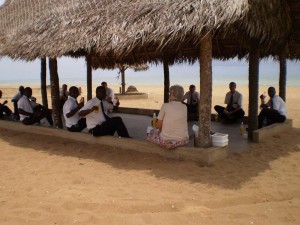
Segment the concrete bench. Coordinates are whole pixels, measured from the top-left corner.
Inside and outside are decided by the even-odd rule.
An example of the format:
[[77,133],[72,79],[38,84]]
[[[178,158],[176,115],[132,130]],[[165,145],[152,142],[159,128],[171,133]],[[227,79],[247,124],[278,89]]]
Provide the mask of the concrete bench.
[[146,141],[133,139],[121,138],[111,136],[95,137],[88,133],[72,133],[65,130],[32,125],[33,126],[26,126],[20,123],[13,122],[9,121],[0,121],[0,128],[3,130],[10,130],[54,137],[56,137],[74,141],[84,142],[88,144],[97,144],[99,148],[108,146],[122,150],[130,151],[131,150],[146,153],[157,154],[161,156],[169,159],[190,160],[195,161],[203,165],[210,165],[219,160],[225,159],[228,155],[228,146],[222,148],[220,147],[203,148],[185,147],[180,147],[173,150],[165,150],[156,145],[153,144]]
[[283,133],[283,132],[292,128],[292,119],[285,119],[287,120],[283,123],[275,123],[271,125],[267,126],[257,130],[253,131],[253,142],[259,143],[260,142],[266,138],[267,138],[279,133]]

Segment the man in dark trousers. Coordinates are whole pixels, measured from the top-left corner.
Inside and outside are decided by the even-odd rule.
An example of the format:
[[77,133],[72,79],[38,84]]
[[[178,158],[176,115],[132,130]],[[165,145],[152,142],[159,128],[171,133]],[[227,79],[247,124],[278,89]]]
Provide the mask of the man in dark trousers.
[[[280,96],[276,95],[276,91],[274,87],[269,87],[268,90],[268,94],[270,98],[268,102],[265,104],[261,104],[261,106],[260,106],[262,109],[258,117],[258,127],[259,129],[263,127],[264,119],[266,122],[265,127],[274,123],[281,123],[285,121],[286,119],[286,105],[282,98]],[[260,97],[263,98],[263,96]]]
[[113,109],[113,104],[105,101],[106,95],[106,91],[105,87],[98,86],[96,90],[96,97],[89,100],[79,112],[79,116],[86,117],[86,121],[87,127],[93,136],[98,136],[113,135],[116,131],[120,137],[124,137],[128,138],[130,137],[128,133],[127,129],[123,122],[121,117],[108,117],[107,112],[108,111]]
[[[29,86],[24,89],[24,94],[18,101],[18,109],[20,117],[20,122],[21,120],[24,125],[31,125],[35,123],[40,123],[41,119],[46,118],[49,124],[49,125],[53,125],[52,115],[51,114],[50,110],[43,107],[36,106],[36,109],[34,109],[30,100],[30,99],[32,95],[32,90]],[[36,102],[35,105],[39,105]]]
[[229,85],[229,87],[230,91],[226,94],[225,99],[225,104],[227,104],[226,108],[222,106],[216,105],[214,108],[218,114],[220,119],[224,121],[225,122],[234,122],[243,117],[245,113],[243,109],[242,108],[242,94],[237,91],[236,90],[236,83],[232,81]]

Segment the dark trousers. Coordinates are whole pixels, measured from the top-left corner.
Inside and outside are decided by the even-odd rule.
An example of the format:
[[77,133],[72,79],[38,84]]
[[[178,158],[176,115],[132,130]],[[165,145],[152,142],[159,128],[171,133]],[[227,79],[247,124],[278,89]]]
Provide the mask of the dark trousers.
[[198,108],[198,104],[186,104],[188,112],[189,113],[198,113],[199,112]]
[[17,101],[15,101],[13,102],[14,108],[14,114],[18,117],[19,117],[18,108]]
[[[31,125],[35,123],[39,123],[42,118],[43,120],[44,116],[48,121],[50,125],[53,125],[53,121],[52,116],[50,110],[40,105],[41,106],[34,108],[34,115],[32,116],[30,116],[24,119],[22,122],[25,125]],[[41,108],[37,108],[39,107],[43,107]]]
[[43,118],[43,117],[47,117],[46,118],[50,125],[53,125],[53,121],[51,111],[47,108],[39,104],[40,105],[36,106],[33,110],[35,111],[33,112],[38,112],[38,114],[41,114],[37,117],[41,118],[39,120]]
[[29,117],[28,117],[23,120],[22,121],[23,124],[26,125],[32,125],[36,123],[39,123],[41,118],[37,116],[31,116]]
[[270,125],[274,123],[281,123],[285,121],[286,119],[286,117],[282,115],[280,115],[278,111],[270,109],[271,108],[265,108],[267,109],[262,109],[258,116],[258,127],[259,129],[262,128],[264,119],[268,120],[266,125]]
[[93,136],[97,136],[114,135],[115,132],[117,132],[119,136],[124,137],[130,137],[128,133],[127,129],[123,122],[121,117],[111,117],[111,118],[107,120],[100,125],[98,125],[94,128],[90,130]]
[[4,114],[3,116],[4,112],[7,116],[10,116],[12,112],[6,105],[2,105],[1,103],[0,108],[0,118],[3,118]]
[[[225,107],[217,105],[214,108],[215,110],[218,114],[220,119],[231,122],[234,122],[238,120],[239,119],[243,118],[245,114],[244,110],[240,108],[239,110],[235,112],[230,115],[228,115],[224,113]],[[231,111],[233,111],[232,109]]]
[[81,118],[76,125],[71,126],[70,128],[68,127],[67,126],[68,131],[73,132],[81,132],[85,127],[86,129],[86,118]]

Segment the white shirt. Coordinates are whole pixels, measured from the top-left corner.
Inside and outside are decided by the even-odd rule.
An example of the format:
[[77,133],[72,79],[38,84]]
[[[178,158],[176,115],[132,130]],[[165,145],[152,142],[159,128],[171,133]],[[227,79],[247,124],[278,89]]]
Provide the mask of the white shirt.
[[286,104],[285,103],[281,97],[277,95],[273,95],[275,96],[271,99],[271,97],[267,103],[266,103],[270,108],[271,106],[271,100],[273,100],[273,109],[278,111],[280,115],[286,116],[287,112],[286,108]]
[[189,91],[185,93],[183,97],[183,98],[182,102],[183,101],[187,99],[187,104],[191,104],[195,105],[196,104],[200,101],[200,96],[199,92],[196,92],[196,90],[193,94],[193,102],[191,103],[191,92]]
[[63,89],[60,89],[60,97],[68,97],[68,91],[64,91]]
[[66,125],[66,127],[70,128],[71,127],[74,125],[76,125],[80,119],[79,112],[78,110],[73,116],[72,116],[68,118],[66,114],[70,113],[73,110],[78,107],[78,105],[75,98],[74,98],[70,96],[69,95],[68,99],[63,106],[63,114],[65,119]]
[[[236,107],[237,109],[239,105],[241,109],[242,107],[242,102],[243,98],[242,94],[237,91],[235,91],[235,93],[233,95],[233,103],[232,107],[236,109]],[[230,104],[230,99],[232,94],[230,91],[226,94],[225,98],[225,102],[224,103],[228,105]]]
[[[98,125],[100,125],[106,120],[102,112],[101,106],[100,103],[101,101],[96,97],[93,98],[86,102],[84,106],[80,111],[87,110],[91,109],[93,106],[98,106],[99,108],[99,110],[98,111],[94,111],[90,113],[85,116],[86,120],[87,127],[88,129],[92,129],[96,127]],[[105,101],[103,101],[104,111],[107,112],[107,111],[112,109],[113,107],[113,105]]]
[[172,101],[169,103],[164,103],[162,106],[157,118],[158,119],[163,121],[162,125],[162,129],[160,135],[164,140],[188,140],[189,136],[188,135],[187,112],[187,108],[183,103],[176,101]]
[[107,87],[106,90],[106,100],[110,97],[112,101],[113,101],[115,97],[114,92],[112,89]]
[[12,101],[18,101],[22,96],[22,95],[19,91],[17,94],[16,93],[12,99]]
[[[33,109],[31,105],[30,101],[24,94],[18,101],[18,108],[19,108],[25,111],[25,112],[32,113],[33,113]],[[19,114],[20,116],[20,121],[22,121],[26,118],[30,116]]]

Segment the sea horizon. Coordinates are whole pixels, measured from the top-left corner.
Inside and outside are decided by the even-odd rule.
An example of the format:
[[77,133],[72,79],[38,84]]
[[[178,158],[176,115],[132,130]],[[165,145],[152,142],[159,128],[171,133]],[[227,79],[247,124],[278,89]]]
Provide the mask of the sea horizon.
[[[142,75],[128,74],[125,78],[126,86],[132,85],[135,86],[142,85],[153,86],[157,86],[164,85],[164,80],[163,75],[151,77]],[[240,76],[221,75],[213,76],[213,85],[219,86],[228,85],[232,81],[236,82],[239,86],[247,86],[249,82],[247,76],[240,75]],[[21,86],[19,85],[28,86],[40,86],[40,78],[26,79],[5,79],[1,78],[0,81],[0,86]],[[199,86],[200,82],[199,77],[187,75],[183,76],[170,75],[170,85],[178,84],[184,86],[192,84]],[[92,81],[93,85],[101,84],[102,81],[106,81],[110,85],[121,85],[121,78],[117,76],[107,75],[100,76],[93,76]],[[81,85],[86,83],[86,77],[71,77],[67,76],[59,79],[60,86],[65,83],[70,86],[75,85]],[[275,87],[279,85],[279,76],[262,76],[259,80],[259,86],[275,86]],[[289,86],[300,86],[300,79],[296,76],[289,76],[288,74],[286,85]],[[47,85],[50,85],[50,81],[48,77],[47,81]]]

